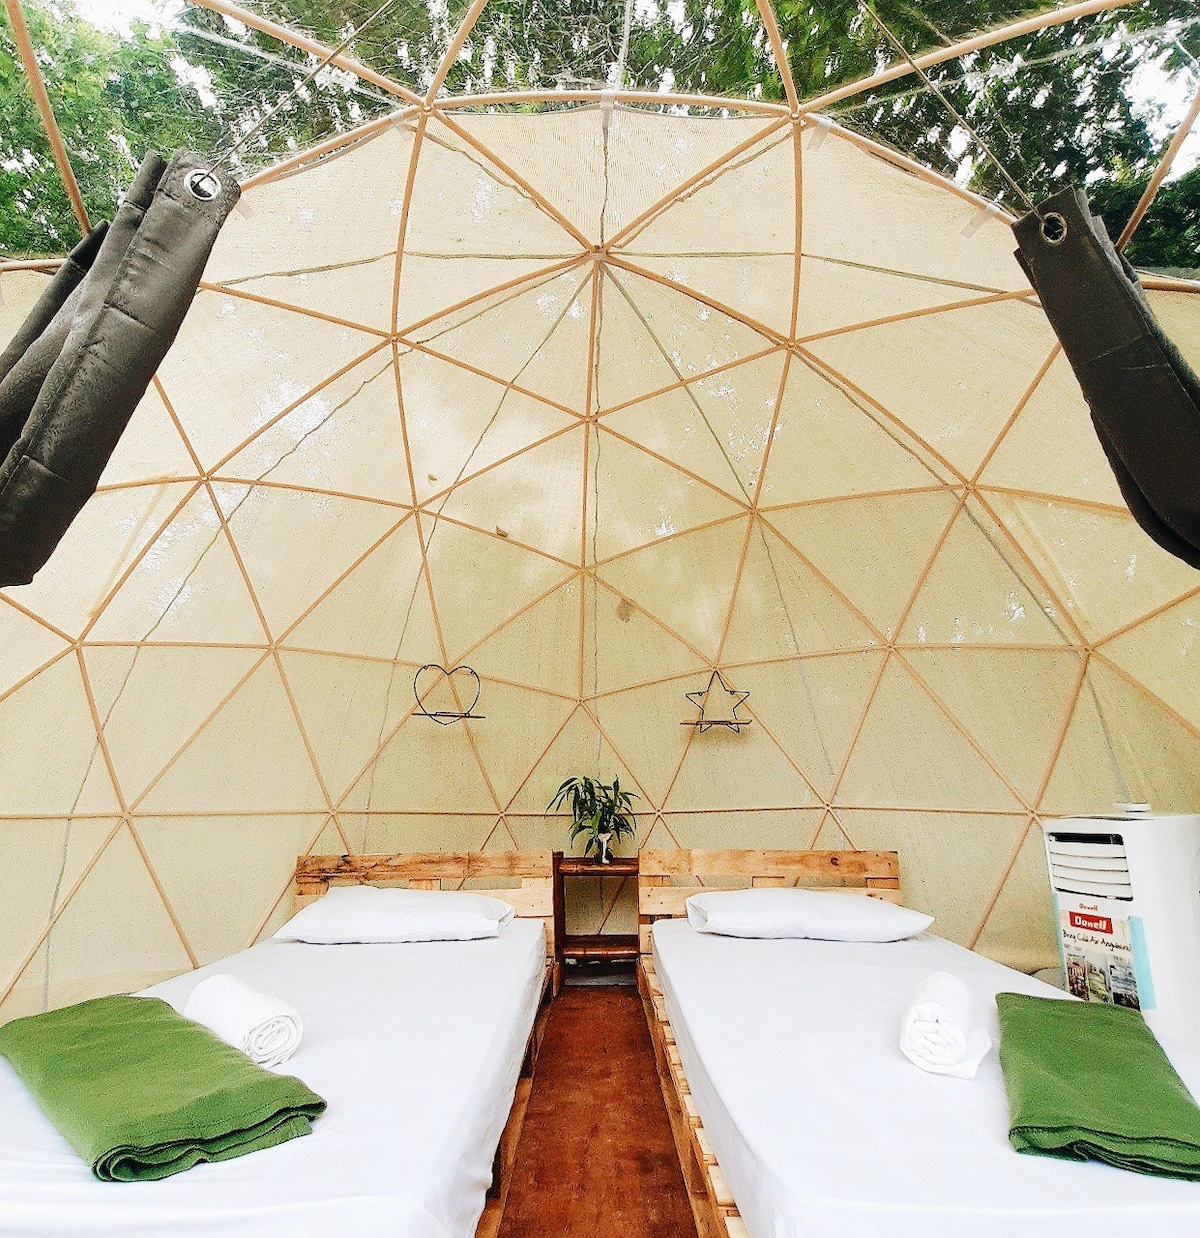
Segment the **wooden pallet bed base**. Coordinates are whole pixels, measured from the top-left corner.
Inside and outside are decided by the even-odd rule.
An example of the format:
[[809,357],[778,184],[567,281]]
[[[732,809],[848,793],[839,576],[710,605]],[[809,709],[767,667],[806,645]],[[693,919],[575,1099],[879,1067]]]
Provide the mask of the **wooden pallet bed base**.
[[471,888],[470,892],[502,899],[513,906],[518,917],[542,919],[546,937],[546,960],[537,1014],[527,1043],[510,1113],[498,1145],[493,1164],[493,1178],[474,1238],[496,1238],[500,1228],[549,1009],[554,951],[554,919],[551,854],[550,850],[489,853],[419,853],[388,855],[303,856],[298,858],[295,876],[295,905],[297,909],[324,894],[331,884],[403,885],[415,889],[461,888],[466,881],[516,880],[519,884],[502,888]]
[[[708,883],[729,884],[731,878],[756,886],[798,886],[841,889],[893,901],[899,900],[899,864],[896,852],[729,850],[680,850],[674,851],[642,850],[638,881],[639,937],[638,986],[653,1043],[656,1066],[699,1238],[750,1238],[700,1118],[682,1064],[653,961],[651,931],[654,920],[686,915],[686,898]],[[676,877],[691,881],[690,885],[673,885]]]

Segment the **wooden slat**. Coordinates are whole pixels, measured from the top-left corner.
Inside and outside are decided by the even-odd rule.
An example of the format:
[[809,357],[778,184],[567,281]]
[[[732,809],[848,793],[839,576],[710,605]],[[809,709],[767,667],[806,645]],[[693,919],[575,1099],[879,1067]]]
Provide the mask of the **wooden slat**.
[[727,849],[717,850],[686,849],[670,850],[645,849],[639,853],[640,873],[646,876],[728,876],[804,878],[824,877],[831,878],[899,877],[898,854],[893,851],[808,851]]
[[735,1209],[736,1205],[728,1184],[721,1169],[714,1159],[714,1163],[705,1167],[712,1198],[719,1209]]
[[[670,886],[666,887],[639,887],[639,913],[644,916],[657,917],[681,917],[686,915],[686,900],[701,891],[695,886]],[[837,887],[837,892],[878,898],[884,901],[898,902],[898,888],[854,887]]]
[[731,1216],[725,1217],[725,1222],[728,1238],[751,1238],[750,1233],[744,1222],[739,1216]]
[[389,855],[306,856],[297,860],[296,883],[343,881],[374,882],[378,881],[439,878],[459,881],[476,878],[520,877],[549,879],[552,874],[550,852],[546,850],[528,851],[445,853],[416,853]]

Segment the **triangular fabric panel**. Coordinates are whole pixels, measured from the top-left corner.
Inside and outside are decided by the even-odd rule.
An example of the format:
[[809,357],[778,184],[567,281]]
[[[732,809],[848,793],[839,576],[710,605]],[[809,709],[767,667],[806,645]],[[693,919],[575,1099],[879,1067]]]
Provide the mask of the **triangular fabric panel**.
[[479,701],[474,711],[485,716],[486,721],[475,724],[472,734],[479,760],[503,808],[507,808],[518,793],[521,783],[542,757],[548,738],[556,733],[576,707],[575,702],[483,679]]
[[57,920],[48,940],[48,1006],[58,1008],[98,992],[128,992],[191,969],[191,962],[133,837],[126,827],[116,835]]
[[379,337],[300,313],[281,313],[278,309],[241,297],[201,290],[171,350],[158,371],[164,391],[201,465],[209,470],[280,413],[298,404],[343,368],[348,367],[379,343]]
[[222,524],[222,517],[206,487],[192,496],[125,578],[90,630],[90,639],[121,642],[156,641],[212,643],[264,644],[267,636],[257,605]]
[[245,211],[234,214],[223,229],[207,272],[207,280],[305,308],[313,308],[382,330],[391,328],[391,303],[401,211],[412,144],[411,128],[399,125],[384,128],[368,140],[311,166],[301,179],[288,177],[252,186],[245,194]]
[[197,467],[156,387],[152,385],[135,410],[100,479],[100,488],[149,479],[184,479],[197,477]]
[[1200,728],[1200,677],[1196,673],[1197,643],[1200,638],[1200,596],[1193,595],[1099,647],[1101,655],[1141,683],[1194,727]]
[[[297,856],[307,850],[321,829],[324,816],[267,815],[255,819],[252,831],[243,817],[168,818],[139,817],[136,828],[191,947],[202,965],[250,946],[281,888],[289,883],[295,869]],[[197,874],[219,870],[224,874],[220,882],[197,880]]]
[[980,208],[883,161],[834,132],[818,145],[807,138],[802,151],[803,194],[802,211],[805,254],[849,261],[922,280],[961,284],[964,295],[1027,288],[1029,284],[1012,256],[1013,242],[1010,226],[1001,219],[983,217]]
[[899,641],[917,644],[1057,645],[1070,643],[1072,632],[1063,615],[1063,604],[1046,590],[1012,542],[985,509],[971,500],[961,508],[934,559],[899,634]]
[[423,570],[424,562],[417,520],[409,517],[337,580],[335,585],[288,629],[283,637],[288,645],[392,660],[403,656],[419,665],[438,656],[439,648]]
[[425,502],[444,492],[449,487],[578,424],[570,414],[440,358],[414,349],[400,353],[400,388],[405,418],[406,439],[418,501]]
[[160,769],[165,755],[181,747],[247,676],[263,655],[259,650],[160,646],[128,647],[84,647],[84,661],[115,774],[127,804],[137,800]]
[[121,808],[104,757],[76,657],[64,657],[0,701],[0,734],[6,738],[5,750],[22,752],[21,759],[0,762],[0,803],[5,814],[60,816],[74,813],[105,814],[118,812]]
[[[845,809],[840,815],[857,848],[899,850],[901,865],[901,894],[904,905],[937,914],[931,931],[965,946],[970,942],[978,926],[980,914],[1001,879],[1013,851],[1028,824],[1028,816],[1010,815],[983,816],[962,812],[945,813],[893,812]],[[1054,957],[1044,954],[1034,957],[1034,966],[1048,966]],[[1038,891],[1046,902],[1045,885]]]
[[1200,796],[1200,736],[1171,717],[1148,693],[1134,686],[1097,659],[1091,659],[1085,683],[1039,810],[1052,815],[1077,815],[1112,812],[1116,803],[1147,802],[1159,813],[1192,811]]
[[463,481],[446,497],[429,505],[436,514],[534,548],[568,563],[579,562],[583,513],[580,497],[585,463],[585,427],[563,432],[539,446],[529,448],[513,461],[490,468],[477,477]]
[[293,812],[318,811],[327,805],[297,725],[296,718],[273,659],[266,660],[169,763],[165,764],[139,807],[145,813],[224,814],[235,811],[262,812],[286,808]]
[[0,599],[0,646],[8,653],[3,670],[0,674],[0,699],[21,681],[57,656],[61,656],[69,647],[62,638],[45,626]]
[[903,659],[962,725],[1029,802],[1033,802],[1053,764],[1056,744],[1073,706],[1081,665],[1080,655],[1072,651],[1019,651],[1012,649],[983,650],[954,648],[942,650],[904,650]]
[[1027,972],[1057,964],[1059,957],[1057,931],[1046,895],[1049,885],[1042,829],[1034,822],[984,924],[974,948],[983,954],[1016,969]]
[[836,776],[846,759],[855,731],[875,684],[883,654],[875,652],[830,657],[798,658],[782,664],[735,667],[725,673],[750,695],[738,713],[753,716],[756,726],[764,728],[800,768],[820,796],[832,797]]
[[[1055,339],[1044,318],[1033,306],[1019,301],[998,301],[991,304],[943,312],[936,316],[936,333],[924,319],[902,320],[816,341],[807,346],[813,354],[877,401],[968,478],[973,475],[1037,375],[1042,359],[1048,355]],[[920,368],[896,365],[896,357],[921,355]]]
[[726,812],[669,812],[663,819],[674,840],[647,842],[647,846],[670,848],[676,846],[709,849],[735,847],[756,848],[805,849],[819,829],[825,810],[816,808],[790,808],[776,811],[756,810],[739,811],[733,818]]
[[654,342],[681,378],[691,379],[770,348],[778,340],[684,290],[676,289],[646,276],[614,267],[609,269],[608,276],[631,302]]
[[808,558],[848,600],[885,634],[890,635],[900,619],[941,534],[955,513],[957,499],[952,492],[939,490],[927,493],[886,495],[771,511],[768,521],[796,551]]
[[869,627],[824,580],[763,522],[759,521],[751,532],[734,601],[728,636],[723,649],[723,657],[730,662],[754,662],[769,654],[777,657],[870,647],[879,643]]
[[522,686],[576,699],[580,693],[578,649],[580,638],[580,597],[578,580],[573,578],[556,590],[506,621],[495,631],[473,647],[469,654],[470,663],[486,675],[490,673]]
[[[214,490],[252,588],[272,633],[285,631],[358,560],[369,553],[404,515],[395,509],[360,500],[271,487],[245,487],[227,483],[214,484]],[[286,534],[291,552],[286,557],[278,554],[277,544]]]
[[[479,851],[496,827],[496,814],[456,815],[439,813],[434,821],[424,816],[375,812],[368,814],[342,814],[343,818],[362,822],[362,851],[366,854],[392,854],[433,850],[449,852]],[[506,846],[511,847],[511,840],[505,835]]]
[[700,657],[628,598],[602,585],[595,587],[589,586],[586,593],[584,643],[584,688],[614,693],[671,676],[706,673],[707,665]]
[[790,365],[778,422],[770,443],[770,454],[760,502],[771,506],[822,499],[948,484],[952,475],[912,438],[867,403],[854,400],[799,358]]
[[732,603],[737,563],[746,534],[746,519],[739,518],[693,532],[661,537],[657,542],[599,565],[596,573],[602,581],[662,621],[667,628],[707,657],[715,657]]
[[838,805],[887,808],[1017,811],[1022,807],[1019,800],[907,670],[893,659],[885,668],[837,792]]
[[[813,806],[819,801],[816,792],[762,727],[752,725],[736,733],[723,726],[715,726],[702,733],[695,727],[678,773],[664,802],[664,807],[674,811],[705,809],[723,809],[736,814],[738,810]],[[727,828],[735,828],[731,820]]]
[[1083,397],[1067,360],[1058,354],[983,469],[980,479],[981,486],[1058,496],[1123,508],[1124,503],[1111,469],[1099,443]]
[[601,434],[594,474],[597,510],[594,542],[589,535],[589,552],[593,543],[597,559],[603,560],[667,536],[738,515],[744,508],[740,504],[674,467],[611,436]]
[[[407,222],[406,243],[399,288],[399,328],[581,252],[579,242],[552,215],[534,202],[526,189],[444,123],[434,118],[425,126]],[[476,118],[456,120],[470,130]]]
[[413,679],[417,668],[407,664],[284,651],[280,654],[283,669],[323,779],[336,803],[376,755],[390,731],[414,708]]
[[[43,989],[46,979],[44,950],[22,974],[22,966],[73,888],[119,825],[115,819],[102,819],[9,821],[0,822],[0,860],[8,872],[21,872],[22,881],[13,883],[5,898],[6,932],[0,936],[0,1019],[36,1012],[42,1005]],[[18,982],[12,997],[5,1001],[3,994],[13,982]]]
[[472,728],[487,726],[489,721],[440,724],[434,719],[414,713],[385,736],[379,754],[339,802],[339,809],[392,811],[402,802],[410,811],[440,815],[466,812],[496,815],[498,806],[472,743]]
[[[70,635],[79,635],[92,623],[111,594],[159,531],[188,499],[194,488],[185,483],[167,483],[98,493],[91,498],[73,522],[44,569],[38,573],[33,582],[11,593],[15,601]],[[97,547],[106,547],[104,555],[97,553]]]
[[738,499],[749,501],[753,495],[778,400],[782,363],[780,353],[763,359],[729,367],[712,376],[604,415],[601,427],[633,441]]
[[[586,111],[546,112],[538,115],[534,134],[524,115],[463,116],[459,123],[521,175],[595,245],[604,243],[687,180],[765,127],[762,118],[713,118],[700,129],[683,118],[651,117],[635,109],[607,106]],[[652,142],[657,157],[648,162],[645,151]],[[676,130],[664,138],[664,130]]]
[[[456,660],[535,598],[562,584],[573,573],[560,563],[510,544],[507,538],[466,530],[448,521],[426,522],[427,555],[440,631],[444,639],[448,656]],[[482,588],[483,578],[480,564],[487,564],[486,588]],[[473,571],[463,571],[464,564],[476,565]]]
[[569,270],[486,298],[408,332],[406,339],[450,360],[468,366],[502,383],[513,385],[572,412],[584,412],[588,363],[588,346],[593,296],[590,266]]
[[1032,499],[1012,497],[996,502],[996,511],[1023,550],[1063,602],[1088,638],[1098,639],[1132,623],[1191,591],[1200,581],[1196,571],[1159,548],[1127,514]]
[[312,396],[272,426],[221,467],[219,477],[242,480],[261,480],[277,485],[337,492],[397,504],[410,504],[412,499],[397,403],[395,376],[391,349],[381,349]]

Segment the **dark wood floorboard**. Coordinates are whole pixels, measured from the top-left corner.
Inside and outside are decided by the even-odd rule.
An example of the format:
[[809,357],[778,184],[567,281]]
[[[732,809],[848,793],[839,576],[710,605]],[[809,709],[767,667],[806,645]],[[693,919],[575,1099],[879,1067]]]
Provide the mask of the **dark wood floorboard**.
[[640,1000],[634,988],[606,987],[565,988],[553,1004],[539,1058],[499,1238],[695,1238],[696,1231],[654,1065],[653,1051]]

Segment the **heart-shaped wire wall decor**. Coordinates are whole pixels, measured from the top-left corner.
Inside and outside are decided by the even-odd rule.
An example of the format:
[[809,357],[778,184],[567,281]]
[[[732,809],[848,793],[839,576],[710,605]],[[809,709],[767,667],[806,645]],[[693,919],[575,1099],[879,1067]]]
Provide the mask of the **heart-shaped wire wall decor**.
[[[481,679],[473,668],[463,665],[448,670],[438,664],[425,664],[415,674],[413,684],[417,713],[430,718],[444,726],[463,719],[481,719],[486,716],[473,713],[481,692]],[[459,695],[453,688],[455,677],[460,677],[473,682],[473,697],[465,709],[452,709],[430,710],[426,708],[425,699],[441,687],[441,678],[447,680],[454,700],[465,699],[466,690]],[[425,684],[422,688],[422,676]]]

